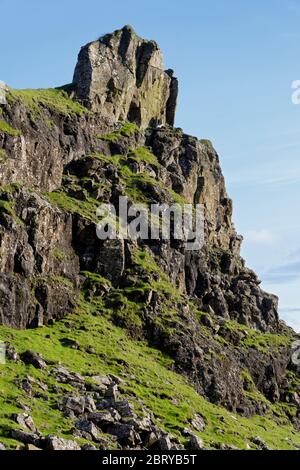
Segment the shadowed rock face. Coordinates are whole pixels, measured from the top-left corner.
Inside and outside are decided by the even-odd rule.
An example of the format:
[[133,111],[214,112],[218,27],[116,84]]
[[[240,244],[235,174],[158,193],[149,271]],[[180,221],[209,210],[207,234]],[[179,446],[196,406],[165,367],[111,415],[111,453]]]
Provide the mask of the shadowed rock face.
[[125,120],[135,122],[144,129],[150,124],[174,124],[175,110],[178,91],[177,79],[173,77],[172,70],[164,71],[161,51],[155,42],[145,40],[137,36],[130,26],[125,26],[124,28],[88,44],[82,48],[79,54],[73,80],[76,95],[87,107],[108,117],[114,122]]

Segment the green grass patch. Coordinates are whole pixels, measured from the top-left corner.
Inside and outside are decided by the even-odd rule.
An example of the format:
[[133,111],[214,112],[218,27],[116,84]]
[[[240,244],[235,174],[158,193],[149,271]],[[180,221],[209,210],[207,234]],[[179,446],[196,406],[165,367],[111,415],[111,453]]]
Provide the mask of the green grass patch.
[[55,259],[56,259],[61,262],[68,261],[66,260],[70,259],[70,253],[67,252],[58,248],[54,248],[52,253]]
[[15,212],[13,206],[13,204],[8,201],[4,200],[0,200],[0,212],[3,213],[7,214],[13,217],[15,216]]
[[292,338],[287,335],[283,335],[271,333],[263,333],[255,330],[232,320],[225,322],[224,327],[229,330],[235,331],[240,331],[245,333],[245,337],[241,341],[241,345],[247,348],[252,348],[256,349],[261,352],[266,354],[270,353],[274,350],[278,351],[282,348],[290,346]]
[[211,141],[207,139],[200,139],[200,143],[204,145],[210,150],[214,150],[214,149],[213,145]]
[[[3,221],[3,215],[7,215],[13,218],[15,222],[19,225],[24,225],[23,221],[18,216],[15,211],[15,206],[14,201],[9,201],[4,199],[0,199],[0,221]],[[0,195],[1,197],[1,192]]]
[[13,137],[17,137],[21,135],[21,133],[19,130],[15,129],[7,123],[4,121],[0,119],[0,133],[2,133]]
[[84,276],[89,280],[92,282],[102,284],[106,284],[110,286],[111,286],[111,282],[106,278],[96,273],[91,272],[87,271],[81,271],[81,273],[80,274]]
[[146,147],[138,147],[135,149],[130,148],[128,156],[132,159],[137,161],[137,162],[141,161],[156,167],[159,167],[160,165],[158,161],[156,156],[152,153],[150,149]]
[[6,151],[4,149],[0,149],[0,164],[6,163],[5,162],[7,159],[8,158],[7,155]]
[[126,122],[117,130],[111,133],[105,134],[101,134],[97,135],[97,138],[107,141],[112,142],[114,142],[124,137],[129,137],[139,130],[138,126],[134,123]]
[[17,101],[23,102],[33,121],[35,121],[40,118],[45,118],[45,113],[46,108],[52,112],[65,116],[79,116],[91,112],[88,110],[78,102],[71,99],[63,89],[55,88],[52,89],[26,89],[22,90],[10,89],[7,98],[9,102],[14,103]]
[[73,197],[68,194],[62,190],[58,190],[47,194],[45,196],[49,201],[52,204],[68,212],[72,213],[76,213],[94,222],[97,222],[96,211],[99,204],[96,200],[88,197],[86,200],[81,200]]
[[[279,425],[273,419],[256,416],[248,420],[208,402],[191,387],[183,377],[171,370],[173,361],[160,352],[147,346],[144,342],[131,340],[122,328],[114,326],[106,317],[97,306],[82,300],[79,309],[65,320],[58,322],[54,325],[35,330],[19,331],[0,326],[0,340],[8,341],[16,347],[19,353],[28,349],[42,352],[46,359],[56,362],[60,362],[70,370],[86,376],[88,381],[90,375],[105,374],[112,373],[124,377],[126,385],[122,386],[125,396],[135,395],[133,402],[138,413],[148,409],[152,411],[159,426],[185,440],[180,431],[185,427],[191,427],[190,421],[196,412],[204,417],[207,426],[202,434],[194,432],[202,437],[207,448],[223,443],[234,445],[240,449],[245,449],[251,438],[259,435],[271,449],[292,449],[300,445],[300,435],[290,426],[286,424]],[[21,363],[9,363],[0,366],[0,440],[12,448],[17,443],[8,437],[9,430],[17,427],[10,417],[12,413],[21,412],[20,404],[29,404],[32,408],[31,414],[43,434],[52,433],[70,439],[70,431],[75,422],[64,417],[55,405],[71,386],[59,385],[58,389],[54,388],[55,380],[47,371],[34,369]],[[48,391],[41,393],[47,396],[47,401],[41,397],[31,398],[29,403],[27,394],[17,387],[16,381],[31,376],[47,385]],[[78,351],[63,346],[60,340],[67,335],[81,346]],[[89,346],[95,350],[95,354],[87,354],[84,349]],[[217,432],[222,428],[222,433]]]

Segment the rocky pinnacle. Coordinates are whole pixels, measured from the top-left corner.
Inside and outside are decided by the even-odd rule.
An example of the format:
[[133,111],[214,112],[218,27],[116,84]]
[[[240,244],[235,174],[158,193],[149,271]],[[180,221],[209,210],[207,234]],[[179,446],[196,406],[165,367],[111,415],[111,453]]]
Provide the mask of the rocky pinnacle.
[[73,80],[76,96],[82,101],[85,106],[110,118],[113,122],[125,120],[135,122],[144,129],[150,125],[165,124],[173,125],[174,121],[178,89],[178,83],[171,70],[164,71],[162,53],[155,41],[144,40],[137,35],[130,26],[125,26],[120,30],[116,31],[86,45],[82,48],[79,54]]

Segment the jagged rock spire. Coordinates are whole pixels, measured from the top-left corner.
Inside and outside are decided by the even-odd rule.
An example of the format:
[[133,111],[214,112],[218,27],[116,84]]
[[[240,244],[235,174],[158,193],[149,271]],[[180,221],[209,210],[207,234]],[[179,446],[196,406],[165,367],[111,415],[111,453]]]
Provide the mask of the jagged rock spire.
[[171,70],[164,71],[161,51],[155,41],[145,40],[137,36],[133,29],[129,26],[125,26],[121,29],[106,35],[95,41],[88,44],[82,48],[79,54],[73,80],[76,95],[87,107],[108,117],[113,121],[127,120],[135,122],[144,128],[152,124],[174,124],[175,113],[178,90],[178,83]]

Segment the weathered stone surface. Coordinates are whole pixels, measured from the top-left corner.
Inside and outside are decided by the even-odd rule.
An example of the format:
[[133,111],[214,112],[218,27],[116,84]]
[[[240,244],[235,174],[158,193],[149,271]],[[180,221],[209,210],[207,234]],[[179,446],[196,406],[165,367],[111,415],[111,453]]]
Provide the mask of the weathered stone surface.
[[269,449],[265,442],[260,436],[257,436],[253,438],[252,441],[257,447],[260,450],[272,450],[270,449]]
[[77,429],[86,433],[90,435],[92,439],[93,440],[97,442],[99,440],[100,436],[98,428],[91,422],[87,420],[78,420],[75,425]]
[[85,411],[91,413],[92,413],[96,411],[96,405],[94,399],[90,396],[85,396]]
[[125,445],[127,445],[134,446],[136,438],[136,434],[132,425],[117,423],[108,426],[106,432],[115,436],[116,436],[117,440]]
[[26,432],[16,429],[17,430],[12,430],[11,433],[12,438],[16,439],[16,440],[21,442],[25,444],[29,444],[36,445],[39,443],[40,439],[40,438],[39,434],[31,432]]
[[17,352],[15,347],[8,343],[6,343],[6,358],[14,362],[17,362],[19,358],[19,356]]
[[99,249],[99,251],[96,260],[96,271],[100,274],[109,273],[108,278],[111,279],[117,280],[121,278],[124,272],[125,266],[125,245],[123,240],[115,239],[117,240],[106,240]]
[[81,396],[80,397],[76,396],[65,396],[67,397],[63,397],[62,402],[59,406],[60,410],[71,411],[76,415],[79,415],[83,413],[85,408],[85,398]]
[[47,366],[46,362],[43,359],[42,355],[33,351],[28,350],[21,354],[21,359],[24,363],[28,364],[32,364],[35,368],[40,369],[45,369]]
[[79,345],[80,346],[76,341],[69,338],[62,338],[60,341],[63,346],[73,349],[79,349]]
[[70,215],[53,208],[46,200],[37,195],[22,189],[17,189],[13,192],[1,196],[7,204],[15,207],[13,215],[0,225],[0,323],[19,328],[34,327],[39,326],[60,318],[75,306],[76,286],[79,269],[79,260],[72,246],[72,219]]
[[74,441],[61,438],[58,437],[53,435],[50,435],[45,438],[44,443],[46,450],[81,450],[80,446]]
[[84,444],[81,448],[81,450],[86,451],[97,450],[97,448],[92,444]]
[[173,448],[169,434],[164,436],[162,436],[157,439],[151,447],[151,450],[168,451],[173,449]]
[[35,316],[35,310],[30,300],[30,291],[28,285],[19,278],[13,275],[0,273],[0,320],[1,324],[11,326],[17,328],[27,328]]
[[195,435],[191,435],[188,443],[187,448],[193,450],[201,450],[204,448],[204,444],[203,440],[199,437]]
[[24,450],[31,451],[40,451],[43,449],[38,448],[38,447],[31,444],[27,444],[26,443],[25,448]]
[[115,406],[116,408],[122,417],[134,417],[134,414],[133,405],[127,400],[116,401]]
[[79,374],[74,372],[70,372],[67,368],[60,366],[55,368],[52,372],[58,382],[70,384],[74,386],[78,386],[78,388],[83,387],[84,387],[85,379]]
[[37,430],[37,429],[31,416],[26,413],[22,413],[14,416],[15,421],[26,430],[28,430],[32,432],[36,432]]
[[116,401],[118,397],[118,388],[116,384],[112,384],[108,386],[105,392],[105,395],[104,395],[106,399]]
[[112,424],[121,419],[121,416],[117,413],[116,412],[112,413],[111,409],[106,411],[101,411],[89,413],[87,414],[87,418],[88,420],[93,422],[99,426],[100,428],[104,428],[109,425]]
[[154,41],[147,41],[137,36],[130,26],[125,26],[124,28],[113,33],[106,35],[82,48],[79,54],[73,81],[76,95],[87,107],[108,117],[114,122],[130,120],[135,122],[143,128],[153,124],[169,124],[173,125],[178,91],[177,81],[172,75],[172,71],[164,71],[161,52],[157,45]]
[[203,417],[198,414],[196,414],[191,422],[192,426],[199,432],[202,432],[205,428],[205,422],[203,418]]

